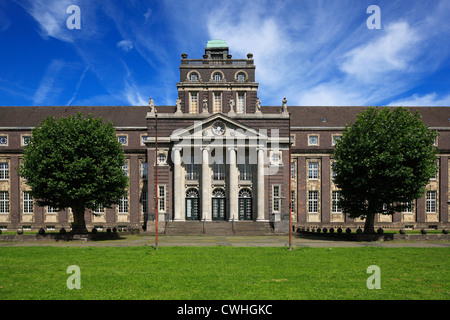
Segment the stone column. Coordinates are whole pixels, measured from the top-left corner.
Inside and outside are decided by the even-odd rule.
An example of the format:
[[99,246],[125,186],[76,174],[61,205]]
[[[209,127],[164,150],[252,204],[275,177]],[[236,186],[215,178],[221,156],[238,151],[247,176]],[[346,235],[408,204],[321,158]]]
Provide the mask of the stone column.
[[184,216],[182,210],[182,206],[184,195],[182,180],[181,154],[181,148],[173,148],[174,156],[174,179],[173,183],[174,193],[174,221],[185,221]]
[[202,215],[201,220],[212,221],[211,204],[211,180],[209,164],[209,149],[210,148],[206,147],[202,149],[202,169],[201,190],[201,194],[202,200],[201,198],[202,208],[201,206]]
[[236,148],[228,148],[229,152],[230,152],[229,157],[229,183],[228,187],[229,191],[229,220],[231,221],[235,220],[235,221],[239,220],[238,211],[238,174],[236,156]]
[[264,149],[258,149],[258,153],[257,174],[257,216],[256,221],[266,221],[265,216],[264,218],[265,206],[265,198],[264,193],[265,195],[264,182],[265,175],[264,172]]

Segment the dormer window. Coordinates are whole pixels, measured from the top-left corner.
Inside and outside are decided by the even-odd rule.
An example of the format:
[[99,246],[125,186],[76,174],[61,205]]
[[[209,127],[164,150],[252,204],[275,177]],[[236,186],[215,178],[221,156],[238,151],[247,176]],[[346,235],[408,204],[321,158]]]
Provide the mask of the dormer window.
[[199,77],[198,73],[194,72],[190,73],[189,77],[189,81],[192,82],[197,82],[199,81]]

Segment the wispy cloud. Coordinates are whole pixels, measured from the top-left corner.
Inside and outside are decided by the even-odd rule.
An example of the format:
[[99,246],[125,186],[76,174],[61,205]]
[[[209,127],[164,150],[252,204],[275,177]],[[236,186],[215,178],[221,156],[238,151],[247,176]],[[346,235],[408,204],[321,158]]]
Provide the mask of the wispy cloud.
[[435,92],[428,94],[422,96],[415,94],[409,97],[391,102],[389,105],[392,106],[450,106],[450,94],[440,97]]
[[63,60],[53,60],[47,68],[45,73],[37,89],[34,94],[33,99],[33,105],[49,104],[53,99],[57,97],[61,91],[61,88],[56,79],[61,75],[65,64]]

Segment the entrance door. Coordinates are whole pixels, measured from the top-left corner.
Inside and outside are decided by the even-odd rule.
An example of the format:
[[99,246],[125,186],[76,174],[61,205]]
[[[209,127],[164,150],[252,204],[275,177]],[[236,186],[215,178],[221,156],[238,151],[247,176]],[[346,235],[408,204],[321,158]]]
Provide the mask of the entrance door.
[[239,191],[239,220],[252,220],[252,195],[251,190],[247,189],[243,189]]
[[225,211],[226,213],[225,206],[225,191],[222,189],[215,189],[212,194],[212,219],[215,220],[225,220]]
[[198,191],[195,189],[188,189],[186,193],[186,220],[199,220],[199,202]]

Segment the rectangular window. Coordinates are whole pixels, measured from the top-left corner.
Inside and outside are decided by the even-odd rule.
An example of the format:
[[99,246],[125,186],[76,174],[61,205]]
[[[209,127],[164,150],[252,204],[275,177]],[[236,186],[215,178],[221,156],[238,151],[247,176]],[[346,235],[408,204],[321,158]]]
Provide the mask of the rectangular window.
[[308,165],[308,179],[318,179],[319,177],[319,163],[317,162],[309,162]]
[[225,165],[221,163],[213,163],[213,180],[224,180],[225,178]]
[[339,204],[339,201],[341,196],[341,192],[339,191],[332,191],[332,213],[342,213],[342,210]]
[[198,113],[198,92],[192,92],[191,91],[190,96],[189,113]]
[[9,192],[7,191],[1,191],[0,194],[0,213],[9,213]]
[[143,162],[141,164],[141,177],[143,180],[147,180],[147,175],[148,171],[147,167],[147,163]]
[[165,203],[166,205],[165,192],[165,186],[159,186],[158,189],[159,189],[158,194],[158,212],[165,212],[166,208]]
[[295,175],[295,162],[291,162],[291,179],[295,179],[296,178]]
[[33,200],[31,195],[30,192],[26,191],[24,191],[22,195],[23,197],[23,213],[33,213]]
[[319,144],[319,136],[317,135],[308,135],[308,146],[318,146]]
[[240,92],[238,93],[237,106],[237,113],[245,113],[245,94],[244,92]]
[[124,197],[120,198],[119,203],[119,207],[118,209],[120,214],[124,214],[128,213],[128,192]]
[[9,179],[9,164],[6,162],[2,162],[4,163],[0,163],[0,180],[5,180]]
[[243,164],[238,164],[239,174],[239,178],[240,180],[249,181],[252,179],[251,166],[249,163],[245,163]]
[[296,204],[295,206],[296,200],[296,193],[295,191],[291,191],[291,213],[295,213],[295,208]]
[[342,139],[342,136],[340,135],[332,135],[332,146],[335,146],[337,142],[338,141]]
[[47,206],[47,213],[52,214],[54,214],[58,212],[59,211],[55,208],[50,206]]
[[221,112],[222,101],[221,98],[221,93],[219,92],[215,92],[214,94],[214,98],[213,113],[217,113]]
[[281,202],[280,190],[280,186],[279,185],[275,185],[273,186],[272,187],[272,211],[275,212],[280,212]]
[[318,198],[319,194],[318,191],[309,191],[308,194],[308,213],[318,213]]
[[148,205],[147,198],[148,194],[146,190],[142,191],[142,211],[145,215],[148,211],[147,212]]
[[198,165],[193,163],[189,163],[191,164],[186,164],[186,180],[192,181],[193,180],[198,180]]
[[426,200],[426,207],[427,213],[436,213],[436,205],[437,195],[436,191],[427,191]]
[[128,176],[128,162],[126,161],[122,167],[124,175],[127,176]]
[[103,214],[104,212],[104,208],[103,204],[99,204],[99,206],[98,204],[94,210],[94,213],[97,214]]
[[406,213],[412,213],[413,211],[414,204],[410,202],[406,202],[405,205],[406,206],[403,212]]

